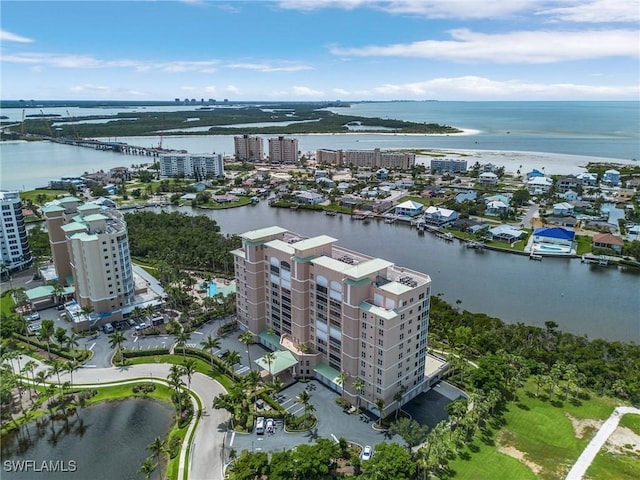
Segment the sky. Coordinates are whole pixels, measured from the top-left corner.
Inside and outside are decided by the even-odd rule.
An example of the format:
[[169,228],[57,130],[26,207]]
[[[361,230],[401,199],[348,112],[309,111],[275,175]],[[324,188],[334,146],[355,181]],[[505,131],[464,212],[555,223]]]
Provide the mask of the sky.
[[440,100],[444,101],[527,100],[640,100],[640,0],[431,0],[379,1],[365,0],[199,1],[56,1],[2,0],[0,23],[0,95],[3,100],[168,100],[189,98],[240,101],[333,101]]

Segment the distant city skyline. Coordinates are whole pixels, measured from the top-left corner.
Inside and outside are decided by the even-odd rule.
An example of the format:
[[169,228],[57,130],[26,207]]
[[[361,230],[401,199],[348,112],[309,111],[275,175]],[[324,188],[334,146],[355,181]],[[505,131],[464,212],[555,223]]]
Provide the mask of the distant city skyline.
[[453,100],[640,100],[640,0],[419,0],[392,1],[342,0],[222,1],[3,1],[0,35],[2,100],[168,100],[190,98],[241,101],[298,101]]

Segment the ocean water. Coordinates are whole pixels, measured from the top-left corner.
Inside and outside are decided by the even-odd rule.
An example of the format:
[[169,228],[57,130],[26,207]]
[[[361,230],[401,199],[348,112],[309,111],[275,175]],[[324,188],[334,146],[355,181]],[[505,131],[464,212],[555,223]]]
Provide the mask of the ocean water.
[[[514,152],[542,152],[618,160],[629,163],[634,159],[640,160],[640,102],[426,102],[394,102],[354,103],[350,107],[329,109],[342,114],[444,124],[476,132],[468,135],[417,135],[375,134],[368,132],[342,134],[296,135],[301,152],[312,152],[319,148],[338,149],[462,149]],[[0,188],[23,190],[46,186],[49,180],[64,175],[80,175],[114,167],[150,162],[151,158],[113,153],[44,142],[0,142]],[[212,153],[233,154],[234,144],[232,135],[182,136],[162,137],[162,146],[171,149],[184,149],[192,153]],[[144,147],[156,147],[160,142],[160,135],[141,137],[120,137],[107,139]],[[113,115],[119,111],[132,111],[122,107],[116,109],[91,109],[91,114]],[[136,107],[141,111],[184,110],[191,107]],[[17,109],[5,109],[1,112],[12,118],[22,113]],[[66,108],[48,109],[45,113],[58,113],[66,117]],[[70,116],[87,115],[86,109],[69,110]],[[560,166],[558,173],[575,173]]]

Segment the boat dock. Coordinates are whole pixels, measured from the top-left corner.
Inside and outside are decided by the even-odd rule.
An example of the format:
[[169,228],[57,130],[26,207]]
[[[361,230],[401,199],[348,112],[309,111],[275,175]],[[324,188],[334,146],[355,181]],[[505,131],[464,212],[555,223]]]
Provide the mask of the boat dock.
[[530,260],[541,261],[542,261],[543,257],[542,255],[538,255],[538,254],[531,253],[529,257]]

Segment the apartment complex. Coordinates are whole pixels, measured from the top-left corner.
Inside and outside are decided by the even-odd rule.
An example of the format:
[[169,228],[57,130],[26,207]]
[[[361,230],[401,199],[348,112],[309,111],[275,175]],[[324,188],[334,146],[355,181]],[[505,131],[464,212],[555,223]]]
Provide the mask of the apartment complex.
[[[235,258],[237,317],[241,327],[257,335],[262,344],[275,350],[288,351],[295,359],[292,373],[298,377],[314,377],[342,393],[344,398],[354,404],[359,396],[363,406],[374,408],[377,400],[383,400],[387,412],[398,406],[394,396],[403,391],[401,405],[428,388],[428,378],[425,373],[431,280],[427,274],[396,266],[389,261],[369,256],[338,246],[335,238],[325,235],[307,238],[275,226],[241,234],[242,247],[232,252]],[[358,378],[365,383],[360,393],[353,388],[353,381]],[[347,373],[348,379],[342,384],[339,380],[340,373]]]
[[243,135],[234,137],[234,150],[236,161],[262,162],[264,159],[263,142],[263,138],[258,136]]
[[160,167],[160,175],[164,177],[185,177],[194,178],[199,180],[224,176],[224,163],[222,154],[199,154],[177,153],[167,153],[159,155],[158,160]]
[[294,138],[289,138],[282,136],[269,139],[269,159],[270,163],[293,164],[298,164],[298,140]]
[[377,168],[410,169],[415,165],[415,154],[399,152],[384,152],[378,148],[371,150],[338,150],[320,149],[316,151],[316,160],[318,164],[325,163],[338,166],[349,166],[371,168]]
[[22,211],[22,203],[18,192],[0,191],[0,209],[1,213],[0,226],[0,242],[2,270],[9,272],[22,269],[30,265],[32,261],[32,258],[30,249]]
[[110,315],[109,321],[121,319],[121,309],[132,304],[135,290],[126,224],[121,213],[114,209],[105,208],[95,203],[83,203],[76,197],[68,196],[46,206],[42,210],[45,216],[55,269],[60,283],[75,287],[75,298],[81,307],[91,307],[97,315]]
[[442,159],[431,159],[430,167],[432,173],[435,172],[446,173],[444,172],[458,173],[467,171],[467,161],[463,159],[440,158]]

